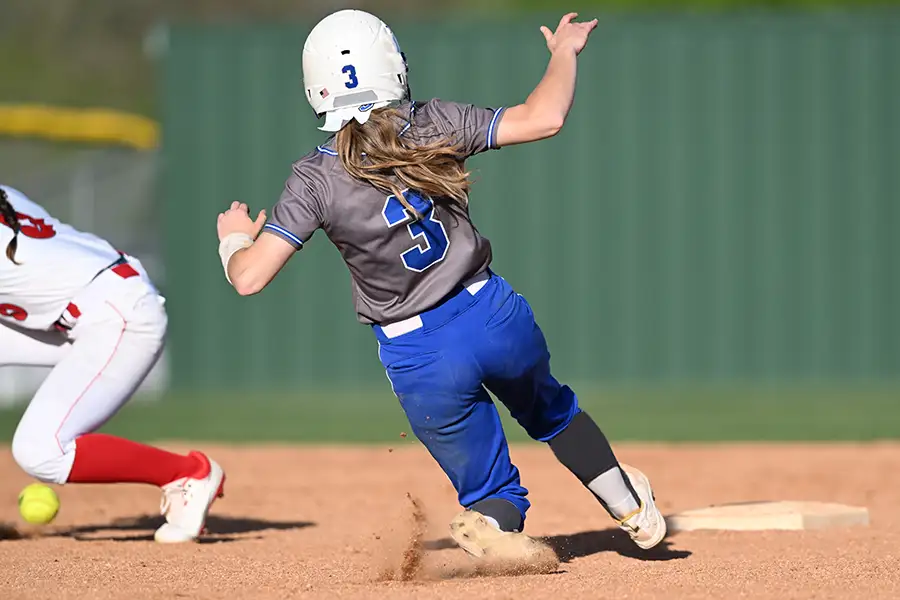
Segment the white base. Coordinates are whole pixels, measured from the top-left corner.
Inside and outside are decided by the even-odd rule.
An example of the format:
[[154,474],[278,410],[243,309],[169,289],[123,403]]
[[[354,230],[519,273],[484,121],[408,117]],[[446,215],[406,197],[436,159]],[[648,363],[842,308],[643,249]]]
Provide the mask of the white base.
[[868,508],[819,502],[778,501],[780,502],[755,502],[715,506],[687,511],[665,517],[669,531],[720,530],[748,531],[767,530],[801,530],[853,526],[869,524]]

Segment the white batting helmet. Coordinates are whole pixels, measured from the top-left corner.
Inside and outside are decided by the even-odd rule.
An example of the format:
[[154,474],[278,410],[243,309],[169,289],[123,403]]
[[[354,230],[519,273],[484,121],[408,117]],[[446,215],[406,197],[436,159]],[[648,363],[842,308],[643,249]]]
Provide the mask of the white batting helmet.
[[392,102],[407,99],[409,95],[406,60],[393,33],[385,23],[373,15],[360,10],[341,10],[326,17],[313,28],[304,45],[302,62],[304,84],[308,101],[318,117],[326,117],[322,131],[337,132],[352,119],[365,123],[374,109],[386,106]]

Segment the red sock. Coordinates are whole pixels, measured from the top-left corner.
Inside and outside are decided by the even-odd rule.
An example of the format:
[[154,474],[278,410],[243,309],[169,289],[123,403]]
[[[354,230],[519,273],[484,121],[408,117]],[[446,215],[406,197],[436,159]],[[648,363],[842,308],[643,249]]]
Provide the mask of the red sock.
[[183,456],[125,439],[103,434],[87,434],[77,438],[74,463],[67,483],[145,483],[161,487],[178,479],[186,477],[202,478],[208,475],[210,465],[197,455]]

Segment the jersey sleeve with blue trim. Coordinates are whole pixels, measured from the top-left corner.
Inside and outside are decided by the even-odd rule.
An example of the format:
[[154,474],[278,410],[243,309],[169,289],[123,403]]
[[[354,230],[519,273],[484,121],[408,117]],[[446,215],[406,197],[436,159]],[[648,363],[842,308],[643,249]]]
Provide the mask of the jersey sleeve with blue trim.
[[293,172],[287,180],[280,198],[273,208],[269,219],[262,230],[280,237],[299,250],[312,236],[314,232],[322,226],[324,219],[322,205],[322,195],[309,165],[304,161],[299,161],[293,165]]
[[496,141],[496,133],[505,108],[482,108],[472,105],[435,99],[427,104],[427,110],[431,119],[437,127],[455,143],[459,144],[467,157],[492,149],[499,148]]

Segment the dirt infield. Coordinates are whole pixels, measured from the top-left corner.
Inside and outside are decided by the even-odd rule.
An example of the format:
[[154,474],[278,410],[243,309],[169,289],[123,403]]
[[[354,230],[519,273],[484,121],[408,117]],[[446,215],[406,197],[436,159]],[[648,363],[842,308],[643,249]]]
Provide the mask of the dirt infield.
[[[870,507],[872,526],[819,532],[702,532],[674,534],[660,549],[642,557],[610,524],[607,516],[545,448],[536,445],[512,449],[533,502],[527,531],[547,539],[562,559],[554,574],[509,576],[483,575],[447,538],[447,523],[457,510],[453,490],[425,451],[414,442],[399,439],[397,448],[303,448],[284,447],[208,448],[228,472],[227,496],[214,507],[208,543],[163,547],[149,540],[158,523],[156,490],[135,486],[71,486],[59,489],[63,508],[54,525],[39,531],[22,528],[16,510],[16,493],[30,481],[17,470],[7,449],[0,452],[0,521],[16,525],[0,543],[0,596],[3,600],[55,598],[140,599],[429,598],[652,598],[683,599],[730,598],[900,598],[900,444],[834,445],[619,446],[620,459],[643,469],[653,479],[663,512],[729,502],[760,500],[820,500]],[[418,524],[407,493],[420,500]],[[410,545],[418,535],[422,539],[423,555]]]

